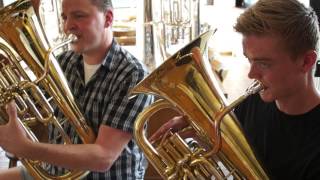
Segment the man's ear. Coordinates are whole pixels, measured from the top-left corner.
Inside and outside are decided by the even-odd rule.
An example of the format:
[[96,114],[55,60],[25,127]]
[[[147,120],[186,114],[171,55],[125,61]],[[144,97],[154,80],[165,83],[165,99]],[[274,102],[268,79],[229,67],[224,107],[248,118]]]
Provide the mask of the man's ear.
[[301,66],[303,72],[307,72],[311,70],[317,59],[317,54],[315,50],[311,50],[307,51],[304,55],[302,59],[303,60],[302,64],[302,68]]
[[105,14],[106,22],[105,23],[105,27],[111,27],[112,26],[113,18],[113,10],[109,9],[108,9]]

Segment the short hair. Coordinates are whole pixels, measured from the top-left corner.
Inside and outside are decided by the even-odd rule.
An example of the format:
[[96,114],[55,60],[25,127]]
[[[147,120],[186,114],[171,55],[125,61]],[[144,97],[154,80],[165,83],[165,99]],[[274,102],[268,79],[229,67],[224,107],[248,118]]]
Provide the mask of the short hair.
[[319,21],[320,15],[320,1],[318,0],[310,0],[310,6],[313,8],[317,15]]
[[283,46],[294,58],[311,49],[317,51],[319,38],[319,29],[317,16],[315,12],[310,8],[305,7],[304,5],[296,0],[260,0],[250,7],[242,14],[238,18],[234,28],[238,32],[246,36],[249,35],[274,35],[280,38],[283,42]]
[[105,12],[110,9],[113,9],[112,1],[110,0],[90,0],[92,4],[96,6],[100,10],[103,12]]

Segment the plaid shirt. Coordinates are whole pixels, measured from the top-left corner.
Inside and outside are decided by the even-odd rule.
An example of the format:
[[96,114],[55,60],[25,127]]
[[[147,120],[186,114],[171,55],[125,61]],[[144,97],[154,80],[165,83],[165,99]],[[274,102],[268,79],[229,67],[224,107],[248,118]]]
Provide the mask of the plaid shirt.
[[[78,104],[80,109],[84,114],[87,121],[97,135],[99,127],[102,124],[131,133],[133,132],[133,125],[137,115],[145,107],[151,103],[153,97],[146,95],[141,95],[129,100],[127,95],[129,90],[145,77],[146,72],[142,64],[134,57],[113,40],[112,46],[98,70],[91,78],[85,86],[84,73],[82,56],[70,51],[63,54],[59,57],[60,64],[69,83],[70,88]],[[114,163],[110,170],[104,173],[96,172],[92,172],[85,178],[90,179],[117,179],[121,180],[128,179],[143,179],[145,170],[146,160],[143,154],[139,149],[134,140],[130,140],[118,159]],[[64,128],[73,139],[74,143],[81,143],[74,130],[70,125],[66,124]],[[52,131],[51,137],[55,136],[55,131]]]

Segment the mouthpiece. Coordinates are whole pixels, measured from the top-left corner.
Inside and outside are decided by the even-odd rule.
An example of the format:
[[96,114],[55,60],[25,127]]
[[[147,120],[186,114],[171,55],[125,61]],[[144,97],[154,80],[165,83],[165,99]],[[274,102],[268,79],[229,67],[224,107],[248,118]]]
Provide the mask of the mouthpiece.
[[71,43],[76,42],[78,40],[77,36],[73,34],[69,34],[68,36],[68,40],[69,39]]
[[259,81],[255,80],[246,90],[246,94],[249,95],[257,93],[262,90],[263,90],[263,86]]

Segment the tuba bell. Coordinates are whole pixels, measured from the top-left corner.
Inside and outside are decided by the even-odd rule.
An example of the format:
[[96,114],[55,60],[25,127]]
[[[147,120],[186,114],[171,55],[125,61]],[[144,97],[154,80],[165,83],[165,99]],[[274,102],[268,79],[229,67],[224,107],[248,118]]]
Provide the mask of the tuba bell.
[[[83,143],[93,143],[95,139],[92,129],[88,126],[84,117],[77,105],[61,69],[53,53],[58,48],[68,44],[74,39],[71,38],[52,49],[50,46],[30,0],[19,0],[0,10],[0,114],[0,123],[3,124],[7,123],[7,115],[5,112],[5,105],[8,101],[15,100],[19,120],[31,140],[37,142],[42,141],[35,131],[40,128],[48,129],[48,127],[55,128],[58,132],[58,136],[64,144],[73,144],[74,140],[66,134],[63,125],[70,122]],[[51,166],[49,163],[21,158],[21,162],[35,179],[77,179],[86,175],[87,171],[67,170],[58,175],[51,174],[47,168]],[[57,117],[57,111],[63,114],[63,118]]]
[[[207,42],[215,31],[209,31],[204,33],[190,43],[172,56],[135,87],[132,90],[132,94],[145,93],[149,93],[156,96],[160,99],[144,110],[136,119],[134,136],[138,145],[144,152],[147,158],[161,176],[165,179],[226,179],[230,177],[234,179],[269,179],[246,139],[244,134],[234,114],[231,112],[233,108],[245,99],[248,95],[253,94],[262,89],[261,83],[255,83],[247,90],[245,94],[227,106],[227,102],[218,82],[214,76],[209,62],[203,59],[207,46]],[[189,126],[182,130],[174,133],[169,130],[160,139],[155,142],[148,142],[144,128],[145,124],[149,122],[150,117],[160,110],[170,108],[187,117]],[[197,137],[197,141],[193,141],[192,145],[187,144],[185,139],[178,134],[189,130],[194,130]]]

